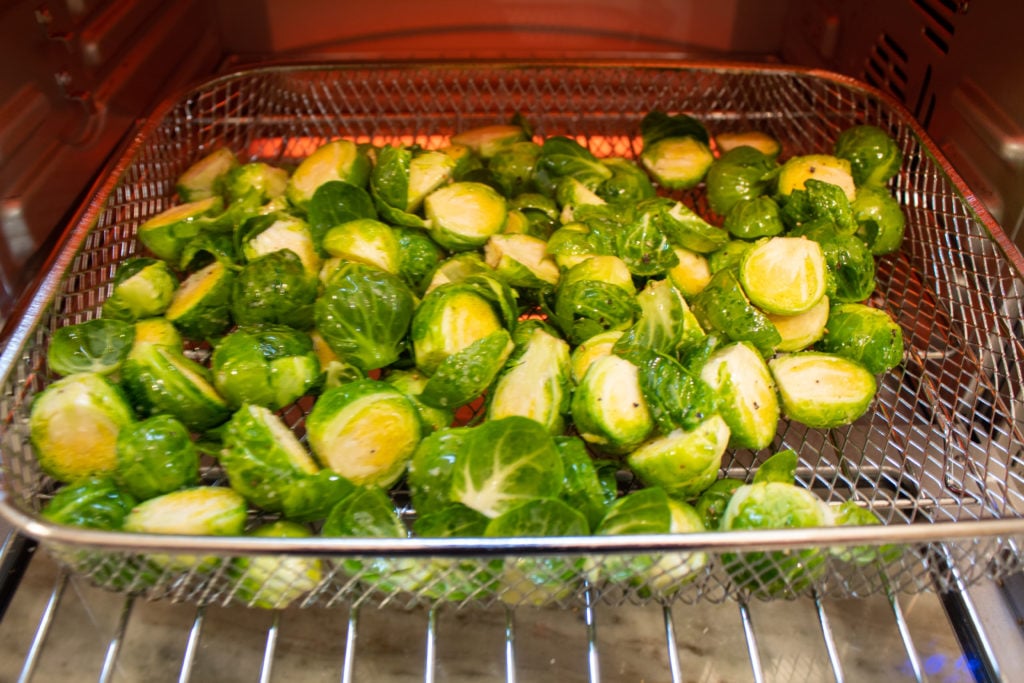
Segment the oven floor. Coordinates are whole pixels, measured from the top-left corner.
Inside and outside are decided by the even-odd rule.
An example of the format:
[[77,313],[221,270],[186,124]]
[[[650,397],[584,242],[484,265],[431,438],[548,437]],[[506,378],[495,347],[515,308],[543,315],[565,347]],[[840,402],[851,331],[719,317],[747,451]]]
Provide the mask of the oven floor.
[[[666,615],[660,606],[595,607],[592,627],[587,626],[584,611],[491,608],[436,611],[363,608],[354,615],[350,609],[289,610],[277,613],[234,607],[198,609],[188,605],[127,600],[72,577],[65,583],[45,642],[32,646],[47,605],[63,582],[60,570],[45,552],[37,552],[0,625],[0,681],[218,681],[369,681],[380,683],[415,681],[559,681],[704,682],[781,681],[937,681],[948,683],[974,680],[936,595],[898,596],[896,610],[886,598],[840,601],[753,602],[745,612],[736,603],[676,605]],[[907,627],[901,635],[898,619]],[[908,656],[908,641],[916,657]]]

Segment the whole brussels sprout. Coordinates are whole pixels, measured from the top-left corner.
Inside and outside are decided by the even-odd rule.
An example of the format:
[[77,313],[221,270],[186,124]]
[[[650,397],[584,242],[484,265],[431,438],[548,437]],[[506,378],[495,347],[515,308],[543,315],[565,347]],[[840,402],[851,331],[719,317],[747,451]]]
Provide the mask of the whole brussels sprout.
[[51,384],[34,398],[28,422],[30,440],[42,471],[58,481],[74,482],[93,475],[109,475],[117,468],[116,443],[119,432],[133,423],[135,416],[130,404],[119,388],[100,375],[92,373],[78,373],[70,375]]
[[178,285],[178,279],[166,262],[155,259],[139,257],[126,260],[119,265],[115,273],[112,292],[103,304],[103,318],[133,322],[139,319],[163,314],[171,302],[174,292]]
[[845,303],[832,306],[829,313],[825,332],[817,346],[820,350],[833,353],[860,362],[872,373],[878,375],[893,369],[903,360],[904,345],[902,329],[886,311],[857,303]]
[[[287,556],[283,557],[267,556],[239,557],[233,561],[230,573],[236,577],[236,599],[249,606],[265,609],[284,609],[318,586],[323,574],[323,563],[319,558]],[[248,534],[253,537],[274,538],[307,538],[313,535],[309,529],[297,523],[285,520],[280,520],[260,526]]]
[[119,487],[141,501],[180,489],[199,485],[199,455],[188,430],[180,421],[170,415],[157,415],[128,426],[120,431],[116,444],[117,465],[113,473],[114,479]]
[[129,322],[113,319],[98,318],[80,323],[57,328],[52,335],[48,349],[46,362],[51,371],[65,376],[83,372],[110,375],[117,372],[128,355],[134,343],[135,327]]
[[722,457],[729,443],[730,432],[727,424],[720,415],[714,414],[690,430],[677,429],[668,434],[657,436],[643,443],[627,455],[627,461],[640,480],[650,486],[662,487],[673,497],[681,499],[695,498],[716,480],[721,466]]
[[531,141],[517,141],[504,146],[497,150],[490,159],[487,166],[495,182],[506,197],[512,198],[535,189],[534,178],[535,169],[542,150],[541,146]]
[[211,359],[211,367],[214,386],[232,408],[236,409],[246,402],[277,410],[294,402],[317,386],[320,378],[320,364],[308,334],[282,325],[241,326],[226,336],[215,345]]
[[866,243],[872,254],[877,256],[892,253],[898,250],[904,237],[906,219],[900,204],[886,189],[869,186],[858,187],[857,195],[851,206],[858,227],[856,235]]
[[401,476],[413,455],[422,435],[419,415],[413,402],[394,386],[379,380],[363,379],[327,390],[317,400],[306,421],[307,438],[314,455],[322,464],[359,485],[387,488]]
[[334,274],[315,303],[314,316],[316,327],[330,347],[344,360],[365,371],[381,368],[396,361],[404,348],[406,335],[412,322],[416,299],[411,291],[398,277],[364,264],[344,263]]
[[318,278],[307,271],[296,254],[290,250],[284,249],[266,254],[247,263],[240,269],[233,281],[230,308],[232,318],[238,325],[250,325],[264,323],[284,325],[300,329],[312,328],[314,317],[314,306],[319,290]]
[[83,479],[62,488],[46,503],[40,515],[47,520],[58,524],[104,530],[120,530],[128,514],[138,502],[130,493],[119,489],[109,477],[96,476]]
[[708,201],[711,209],[721,215],[728,215],[740,201],[753,199],[767,193],[777,172],[778,166],[773,157],[765,154],[749,146],[741,146],[727,151],[712,163],[707,172],[706,184]]
[[738,201],[727,213],[723,226],[730,234],[737,238],[750,240],[778,235],[785,230],[777,203],[769,196],[759,196]]
[[837,137],[834,150],[835,156],[849,161],[853,178],[858,186],[865,185],[881,186],[898,173],[902,162],[902,153],[894,140],[883,129],[870,125],[857,125],[846,129]]

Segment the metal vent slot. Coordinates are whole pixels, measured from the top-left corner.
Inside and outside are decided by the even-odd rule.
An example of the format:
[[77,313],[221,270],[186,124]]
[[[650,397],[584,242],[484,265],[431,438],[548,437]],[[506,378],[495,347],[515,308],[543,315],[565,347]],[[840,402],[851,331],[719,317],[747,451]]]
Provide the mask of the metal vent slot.
[[912,0],[912,4],[925,14],[930,24],[924,26],[922,32],[926,39],[931,43],[943,54],[949,54],[950,44],[955,32],[953,17],[960,9],[957,3],[950,0]]
[[863,76],[865,80],[876,87],[886,90],[905,104],[907,100],[908,72],[907,64],[908,54],[895,39],[883,32],[876,41],[868,57]]

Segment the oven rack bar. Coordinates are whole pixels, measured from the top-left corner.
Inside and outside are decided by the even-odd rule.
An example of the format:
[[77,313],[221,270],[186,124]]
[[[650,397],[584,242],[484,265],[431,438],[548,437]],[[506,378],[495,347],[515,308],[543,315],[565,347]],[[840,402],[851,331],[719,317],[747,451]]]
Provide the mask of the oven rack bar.
[[[18,683],[32,682],[58,612],[72,583],[78,580],[62,569],[57,575],[17,678]],[[680,647],[678,618],[669,605],[661,608],[664,623],[665,679],[675,683],[699,679],[698,662]],[[120,601],[116,625],[108,641],[97,683],[115,683],[119,657],[134,611],[146,603],[127,596],[111,594],[111,599]],[[745,642],[751,680],[757,683],[778,679],[779,673],[768,670],[763,659],[761,639],[754,624],[753,612],[759,606],[740,601],[736,607]],[[361,654],[361,613],[374,609],[355,605],[346,612],[338,609],[336,618],[345,620],[344,653],[337,667],[341,683],[356,683],[356,664]],[[585,660],[578,663],[582,678],[590,683],[617,680],[613,674],[602,676],[597,608],[588,601],[582,611],[581,627],[585,630],[586,645]],[[842,683],[849,679],[838,646],[839,641],[833,628],[831,610],[819,596],[811,600],[833,680]],[[898,596],[890,592],[887,600],[907,658],[909,679],[924,683],[929,680],[929,673],[914,640]],[[204,631],[208,608],[199,605],[187,629],[186,643],[177,676],[178,683],[194,683],[200,680],[195,667],[198,653],[204,648]],[[437,654],[444,635],[438,619],[445,607],[434,607],[428,611],[425,629],[421,680],[430,683],[444,679],[439,675]],[[516,664],[522,654],[516,609],[505,608],[504,644],[504,677],[507,683],[525,680]],[[278,644],[284,628],[280,612],[273,612],[265,633],[258,674],[258,683],[272,683]],[[974,678],[980,682],[1000,680],[998,668],[973,666]]]

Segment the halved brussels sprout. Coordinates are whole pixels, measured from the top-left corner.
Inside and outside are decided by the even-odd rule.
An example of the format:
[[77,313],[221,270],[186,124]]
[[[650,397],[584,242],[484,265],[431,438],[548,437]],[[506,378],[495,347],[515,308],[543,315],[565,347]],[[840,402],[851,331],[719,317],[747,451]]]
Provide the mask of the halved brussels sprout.
[[687,298],[693,297],[702,290],[710,281],[712,276],[708,259],[702,254],[675,246],[673,250],[679,263],[668,270],[668,276],[680,292]]
[[135,328],[133,324],[119,320],[100,318],[58,328],[53,332],[47,352],[47,365],[51,371],[61,375],[68,375],[85,372],[109,375],[117,372],[134,344]]
[[416,406],[399,389],[383,381],[365,378],[327,390],[317,400],[306,421],[308,441],[315,456],[321,463],[357,484],[387,488],[402,475],[421,438],[421,425]]
[[744,252],[740,260],[738,277],[749,300],[766,312],[780,315],[793,315],[805,312],[815,305],[826,294],[826,261],[820,245],[813,240],[801,237],[785,237],[780,236],[765,239],[754,244],[752,248]]
[[[323,576],[322,560],[314,557],[278,556],[256,556],[252,557],[238,557],[233,561],[230,573],[235,575],[236,585],[235,598],[248,606],[266,609],[284,609],[317,587]],[[307,538],[313,535],[309,529],[297,523],[285,520],[278,520],[261,526],[250,532],[249,536],[269,538]]]
[[429,194],[424,201],[424,208],[428,221],[430,234],[437,243],[452,251],[463,251],[475,249],[484,245],[491,236],[502,231],[505,225],[508,211],[505,199],[494,189],[482,183],[464,181],[450,184]]
[[851,423],[866,413],[876,393],[877,384],[873,374],[858,362],[833,354],[806,351],[779,355],[768,362],[779,392],[783,413],[789,418],[813,428],[827,429]]
[[344,181],[327,181],[315,190],[306,208],[308,221],[315,246],[321,249],[323,237],[330,228],[351,221],[365,218],[376,219],[378,214],[372,196],[363,188]]
[[774,156],[767,154],[750,146],[740,146],[726,151],[713,162],[707,172],[706,183],[708,203],[713,212],[726,216],[741,201],[753,199],[767,193],[778,169]]
[[358,187],[364,186],[369,176],[370,166],[368,159],[355,143],[347,140],[335,140],[322,145],[304,159],[293,172],[288,180],[285,196],[295,206],[305,210],[317,189],[325,183],[333,181],[343,181]]
[[904,346],[902,329],[886,311],[857,303],[845,303],[832,306],[828,315],[825,334],[817,345],[820,350],[836,354],[859,362],[874,374],[879,375],[893,369],[903,360]]
[[137,233],[140,241],[149,251],[159,258],[174,264],[178,263],[185,245],[202,233],[213,218],[223,210],[223,200],[218,196],[212,196],[208,198],[175,206],[150,218],[140,225]]
[[133,322],[139,319],[163,314],[171,302],[174,292],[178,285],[178,279],[165,261],[141,257],[137,257],[122,262],[118,267],[113,280],[113,289],[103,305],[103,318]]
[[[700,532],[706,530],[700,517],[691,505],[669,497],[662,488],[652,487],[631,492],[613,503],[605,517],[595,531],[597,535],[668,534]],[[654,555],[607,555],[596,573],[611,582],[633,586],[642,597],[665,597],[677,591],[680,587],[693,580],[710,561],[706,552],[666,553]]]
[[418,445],[409,463],[407,480],[413,504],[418,515],[427,514],[441,510],[452,503],[451,482],[458,452],[471,429],[467,426],[441,429],[425,437]]
[[158,345],[148,344],[135,347],[122,367],[122,385],[138,412],[145,416],[168,414],[174,416],[192,430],[200,432],[218,425],[227,420],[231,413],[230,407],[214,388],[208,369],[187,357],[180,350]]
[[616,344],[623,334],[622,330],[613,330],[595,335],[581,342],[572,349],[570,356],[571,377],[573,382],[577,384],[581,382],[590,366],[599,358],[612,354]]
[[864,241],[874,255],[882,255],[892,253],[898,250],[903,240],[906,221],[901,205],[886,189],[867,186],[858,187],[856,197],[851,206],[857,225],[857,236]]
[[469,129],[456,134],[451,137],[451,144],[463,145],[471,149],[483,159],[490,159],[497,153],[513,144],[528,140],[528,135],[522,126],[507,124],[495,124]]
[[493,519],[531,500],[557,497],[562,490],[564,471],[561,456],[553,438],[543,426],[532,420],[517,415],[496,420],[487,421],[471,429],[462,436],[453,468],[450,493],[452,501],[461,503]]
[[546,252],[554,259],[560,270],[567,270],[587,259],[597,254],[597,249],[590,239],[590,229],[583,223],[575,222],[564,224],[552,233],[547,242]]
[[314,242],[310,225],[303,220],[285,213],[275,213],[248,220],[238,235],[240,246],[239,251],[246,261],[252,261],[264,255],[285,249],[292,251],[297,255],[308,273],[315,275],[319,272],[321,261],[318,249]]
[[136,499],[129,493],[119,488],[108,476],[90,476],[60,489],[45,505],[40,513],[43,518],[54,523],[71,526],[104,530],[120,530],[123,526],[124,520],[137,503]]
[[112,475],[118,487],[140,500],[145,500],[177,490],[199,485],[199,455],[188,430],[180,421],[170,415],[158,415],[124,427],[119,433],[116,442],[117,464]]
[[221,147],[211,152],[188,167],[178,178],[176,182],[176,190],[182,201],[187,202],[197,201],[222,194],[224,190],[224,183],[228,172],[240,165],[231,149]]
[[29,417],[29,436],[41,470],[58,481],[73,482],[94,475],[111,474],[117,466],[116,443],[119,432],[133,423],[135,416],[130,404],[118,387],[100,375],[92,373],[76,373],[52,383],[34,398]]
[[231,298],[235,273],[223,263],[216,261],[187,277],[175,292],[170,305],[165,312],[165,317],[173,323],[188,339],[202,340],[217,336],[228,329],[232,322],[230,314]]
[[[792,483],[769,481],[740,486],[731,496],[719,525],[720,530],[784,528],[804,528],[828,526],[832,524],[832,514],[827,505],[811,492]],[[724,553],[723,558],[726,568],[736,583],[760,596],[790,595],[807,588],[823,573],[826,552],[818,548],[766,552]]]
[[399,369],[389,371],[383,380],[399,389],[415,404],[425,431],[432,431],[449,427],[454,419],[453,410],[446,407],[439,407],[428,405],[420,400],[420,396],[426,387],[429,380],[427,376],[415,369]]
[[344,360],[366,372],[395,363],[404,348],[415,306],[415,297],[406,285],[397,277],[374,267],[350,262],[342,264],[332,276],[315,304],[314,317],[316,328],[331,348]]
[[582,438],[602,452],[617,454],[629,452],[643,442],[654,428],[654,422],[640,387],[638,369],[636,365],[614,354],[596,359],[589,367],[574,393],[571,402],[571,413],[577,429]]
[[323,239],[323,249],[332,256],[373,266],[392,274],[398,274],[401,258],[399,241],[391,227],[374,219],[364,218],[340,224],[328,230]]
[[456,165],[456,159],[443,151],[423,150],[413,154],[409,167],[409,174],[406,211],[411,212],[418,211],[424,200],[428,195],[448,182],[452,179]]
[[219,341],[214,348],[211,359],[211,368],[214,386],[232,408],[237,409],[247,402],[277,410],[294,402],[317,386],[320,374],[320,364],[311,339],[306,333],[281,325],[240,326]]
[[429,293],[443,285],[462,281],[475,275],[489,274],[494,271],[484,262],[482,254],[477,251],[470,251],[455,254],[439,263],[432,275],[425,293]]
[[729,428],[730,434],[729,445],[735,448],[763,449],[770,445],[777,431],[780,412],[778,397],[770,371],[764,359],[756,349],[747,343],[741,342],[727,345],[712,353],[701,370],[700,377],[717,392],[719,412]]
[[671,189],[686,189],[694,186],[702,181],[714,158],[708,146],[709,138],[702,124],[691,117],[682,114],[671,116],[654,110],[646,115],[641,123],[641,132],[643,140],[643,150],[640,156],[641,163],[661,186]]
[[484,246],[485,262],[494,270],[497,275],[512,286],[526,288],[533,288],[557,285],[560,275],[558,264],[547,254],[547,243],[541,239],[524,234],[499,234],[491,236]]
[[774,158],[778,156],[781,150],[781,145],[777,139],[761,131],[753,130],[722,132],[715,135],[715,143],[720,152],[724,154],[739,147],[751,147],[765,155]]
[[250,197],[261,203],[284,196],[287,188],[289,176],[285,169],[275,167],[263,162],[250,162],[231,169],[226,175],[224,181],[224,187],[227,198],[231,203]]
[[488,420],[515,415],[531,418],[543,425],[553,434],[562,433],[565,423],[564,417],[568,412],[570,393],[570,351],[568,343],[539,325],[527,327],[528,335],[521,335],[517,329],[517,337],[524,336],[497,380],[488,398],[487,411]]
[[164,346],[179,350],[183,349],[183,340],[180,333],[174,325],[164,317],[154,317],[137,321],[134,326],[134,339],[133,348],[149,344]]
[[781,341],[781,335],[765,314],[748,300],[737,278],[729,269],[717,271],[707,286],[693,298],[691,309],[704,330],[709,333],[716,331],[732,341],[748,341],[754,345],[762,355],[769,356]]
[[627,461],[640,480],[650,486],[661,486],[672,496],[683,500],[696,497],[716,480],[721,466],[722,457],[729,443],[730,433],[728,425],[720,415],[712,414],[690,430],[678,429],[664,435],[657,436],[643,443],[627,456]]
[[804,190],[806,181],[812,179],[837,186],[842,190],[848,200],[852,202],[855,198],[856,186],[852,175],[850,162],[845,159],[823,154],[814,154],[790,158],[782,167],[777,178],[778,193],[783,197],[788,197],[793,191]]
[[829,314],[830,302],[828,296],[823,296],[819,302],[803,313],[785,316],[768,313],[767,317],[775,327],[781,336],[781,342],[777,345],[776,349],[781,352],[801,351],[809,347],[820,339],[824,335]]
[[902,162],[902,153],[894,140],[884,131],[876,126],[868,125],[858,125],[846,129],[840,133],[835,142],[834,154],[850,162],[853,178],[857,185],[881,186],[898,173]]
[[245,264],[233,279],[230,310],[232,319],[239,325],[250,325],[263,323],[285,325],[299,329],[309,329],[313,324],[314,305],[319,289],[318,278],[307,271],[296,254],[290,250],[284,249],[269,253]]
[[429,375],[434,374],[445,359],[465,349],[479,340],[504,329],[503,324],[493,305],[477,288],[467,284],[458,282],[439,286],[428,293],[417,308],[413,317],[410,335],[417,368]]

